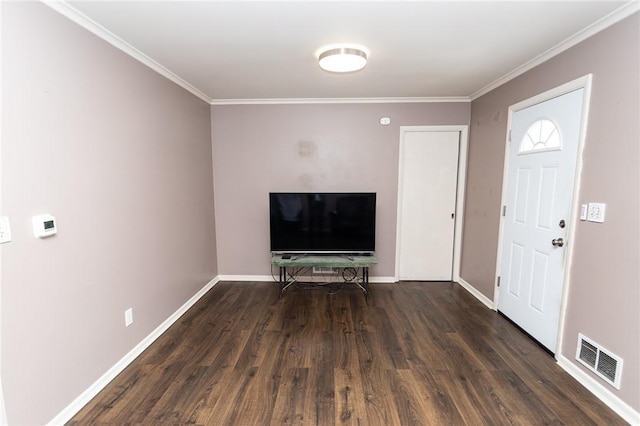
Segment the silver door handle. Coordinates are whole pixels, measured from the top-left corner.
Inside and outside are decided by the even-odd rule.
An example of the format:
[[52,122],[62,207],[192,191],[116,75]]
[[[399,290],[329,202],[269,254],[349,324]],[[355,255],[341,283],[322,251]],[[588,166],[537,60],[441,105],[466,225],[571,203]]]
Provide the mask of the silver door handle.
[[552,239],[552,245],[556,247],[561,247],[564,245],[564,241],[563,238]]

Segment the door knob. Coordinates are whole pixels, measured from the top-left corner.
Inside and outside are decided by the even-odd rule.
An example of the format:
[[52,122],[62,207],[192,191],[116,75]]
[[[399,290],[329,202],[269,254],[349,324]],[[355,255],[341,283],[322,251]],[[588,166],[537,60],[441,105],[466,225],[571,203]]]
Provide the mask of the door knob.
[[552,245],[556,247],[561,247],[564,245],[564,241],[563,238],[552,239]]

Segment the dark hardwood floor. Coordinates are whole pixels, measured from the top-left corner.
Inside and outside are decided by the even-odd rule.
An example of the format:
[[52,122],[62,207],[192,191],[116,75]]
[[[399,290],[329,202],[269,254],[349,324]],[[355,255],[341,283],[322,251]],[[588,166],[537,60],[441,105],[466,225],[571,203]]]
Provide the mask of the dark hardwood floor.
[[287,424],[322,425],[348,424],[367,425],[535,425],[540,424],[601,425],[625,424],[623,420],[557,366],[554,359],[504,318],[484,306],[455,283],[426,283],[372,284],[368,302],[357,288],[349,286],[336,294],[328,294],[327,289],[289,289],[283,299],[278,299],[276,283],[238,283],[220,282],[70,421],[69,425],[130,424],[274,425]]

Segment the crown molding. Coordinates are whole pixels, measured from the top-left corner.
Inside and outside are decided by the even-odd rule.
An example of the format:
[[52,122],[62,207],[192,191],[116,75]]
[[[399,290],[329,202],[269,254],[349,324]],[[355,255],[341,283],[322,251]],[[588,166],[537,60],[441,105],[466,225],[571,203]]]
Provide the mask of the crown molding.
[[621,7],[560,43],[506,74],[469,96],[435,97],[359,98],[298,98],[232,99],[214,99],[209,96],[171,71],[103,27],[70,5],[64,0],[39,0],[44,4],[132,57],[211,105],[285,104],[317,104],[414,103],[465,102],[470,102],[506,83],[612,25],[640,10],[640,0],[632,0]]
[[578,32],[534,58],[530,60],[474,93],[469,97],[471,101],[476,99],[517,77],[581,42],[623,19],[640,10],[640,0],[632,0],[611,13]]
[[436,97],[420,98],[416,97],[380,98],[298,98],[232,99],[213,99],[171,71],[85,15],[63,0],[41,0],[41,2],[49,7],[122,51],[211,105],[237,105],[260,104],[321,104],[360,103],[422,103],[445,102],[470,102],[469,97]]
[[213,100],[204,93],[171,71],[103,27],[67,3],[63,0],[41,0],[41,2],[49,7],[122,51],[183,88],[204,101],[210,104]]
[[213,99],[210,105],[244,105],[267,104],[356,104],[379,103],[431,103],[454,102],[471,102],[471,98],[464,96],[457,96],[453,97],[419,97],[377,98],[283,98],[261,99]]

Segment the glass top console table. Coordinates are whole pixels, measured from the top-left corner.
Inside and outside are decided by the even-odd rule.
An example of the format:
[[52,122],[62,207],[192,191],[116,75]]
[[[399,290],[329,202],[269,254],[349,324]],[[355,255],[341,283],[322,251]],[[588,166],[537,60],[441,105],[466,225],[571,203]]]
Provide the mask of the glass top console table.
[[279,254],[272,256],[271,263],[279,268],[279,296],[282,297],[286,289],[297,281],[295,276],[288,273],[287,268],[317,267],[336,268],[352,268],[356,271],[354,279],[351,282],[355,283],[364,293],[366,298],[368,298],[369,288],[369,267],[376,265],[378,260],[372,255],[361,255],[339,254],[334,255],[304,254],[293,254],[289,256]]

